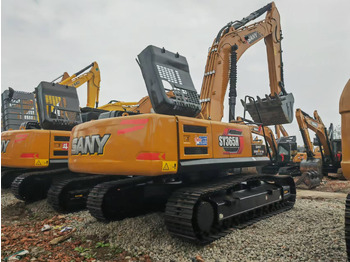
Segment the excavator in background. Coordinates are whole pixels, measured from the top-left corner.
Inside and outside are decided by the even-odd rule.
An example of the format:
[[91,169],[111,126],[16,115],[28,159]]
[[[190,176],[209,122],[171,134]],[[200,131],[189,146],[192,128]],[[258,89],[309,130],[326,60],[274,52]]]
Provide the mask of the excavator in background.
[[[23,173],[31,171],[36,171],[44,169],[56,169],[67,166],[67,154],[69,138],[71,126],[67,125],[68,130],[61,126],[51,123],[44,118],[45,107],[41,107],[39,112],[36,95],[38,91],[31,93],[16,91],[10,88],[2,93],[2,122],[4,130],[9,132],[3,132],[1,137],[3,148],[1,155],[1,167],[2,171],[1,178],[1,187],[6,188],[10,187],[15,178]],[[66,73],[62,74],[62,79],[59,83],[55,83],[61,76],[52,81],[52,91],[47,86],[46,82],[42,82],[45,88],[40,87],[40,95],[46,99],[47,106],[46,110],[54,110],[63,101],[59,93],[66,95],[65,89],[61,87],[61,82],[76,88],[87,82],[88,89],[95,91],[88,91],[88,104],[91,108],[83,108],[82,119],[86,121],[97,118],[99,114],[106,111],[92,108],[98,103],[98,98],[100,82],[100,71],[96,62],[93,63],[71,76]],[[78,96],[72,93],[68,93],[72,105],[67,105],[74,107],[79,104]],[[50,139],[51,135],[58,137],[63,141],[55,141],[55,139]],[[50,90],[48,94],[42,95],[42,90]],[[91,67],[91,70],[87,73],[81,74]],[[27,137],[35,137],[34,140],[27,139]],[[54,130],[57,130],[59,135],[55,135]],[[36,200],[38,195],[33,194]],[[29,142],[35,141],[36,145]],[[52,111],[49,114],[56,114]],[[24,131],[15,131],[20,129]],[[23,130],[32,130],[27,132]],[[41,114],[41,122],[39,120]],[[46,130],[44,133],[42,129]]]
[[[88,194],[87,206],[91,214],[99,220],[114,220],[136,215],[151,210],[156,206],[165,206],[165,224],[171,234],[195,243],[206,244],[226,234],[228,228],[235,226],[244,226],[270,215],[292,208],[294,204],[296,191],[293,179],[289,176],[278,176],[262,174],[241,174],[227,175],[224,170],[239,167],[251,167],[264,165],[270,161],[264,154],[254,155],[252,133],[249,127],[241,124],[221,122],[224,96],[227,87],[229,75],[235,87],[236,63],[245,50],[260,40],[265,39],[268,52],[271,94],[264,99],[256,100],[250,97],[248,102],[243,101],[245,107],[252,116],[260,121],[253,121],[264,125],[290,123],[294,115],[289,113],[293,105],[293,95],[287,93],[283,84],[280,40],[281,36],[278,12],[273,2],[253,13],[248,17],[225,26],[219,33],[210,49],[201,94],[200,101],[189,72],[189,68],[185,57],[154,46],[148,46],[137,56],[155,114],[143,114],[132,116],[108,118],[78,125],[72,131],[69,152],[69,167],[72,171],[86,174],[86,178],[69,179],[64,184],[52,185],[47,200],[56,208],[70,205],[75,197]],[[103,176],[116,177],[113,181],[86,186],[92,178],[96,181]],[[230,93],[230,120],[234,120],[235,94]],[[246,27],[243,25],[267,12],[265,20]],[[171,91],[174,95],[169,98],[166,91]]]
[[16,91],[10,87],[9,89],[4,91],[1,95],[1,131],[18,130],[23,122],[29,121],[32,122],[37,122],[38,120],[37,109],[34,94],[28,92]]
[[[37,110],[37,107],[34,94],[15,91],[12,88],[3,92],[2,96],[3,104],[3,120],[5,128],[20,129],[25,129],[20,131],[2,133],[2,188],[9,188],[12,184],[12,190],[16,197],[22,200],[33,201],[46,197],[46,194],[52,180],[52,174],[56,177],[63,173],[68,173],[67,164],[68,149],[70,130],[71,126],[68,125],[66,130],[61,124],[57,125],[56,121],[53,117],[48,119],[42,114],[45,110],[45,106],[41,106],[41,110]],[[55,106],[60,106],[59,104],[62,99],[60,92],[64,95],[64,89],[60,86],[71,86],[77,88],[86,82],[88,87],[87,107],[80,108],[82,122],[89,121],[93,119],[97,119],[101,113],[106,113],[110,114],[109,110],[113,110],[113,114],[117,114],[121,116],[138,114],[142,112],[150,112],[149,99],[145,98],[141,99],[139,103],[131,102],[129,103],[117,101],[113,101],[97,108],[92,108],[98,105],[98,101],[100,86],[100,71],[96,62],[93,63],[71,76],[66,73],[62,74],[62,79],[59,83],[55,83],[61,76],[52,81],[52,89],[44,88],[46,94],[39,93],[46,101],[46,110],[55,110]],[[75,100],[71,97],[68,101],[73,104],[68,106],[79,106],[79,101],[76,95]],[[38,118],[38,114],[42,115],[40,123],[36,121]],[[90,68],[89,72],[81,74]],[[49,114],[55,114],[53,111]]]
[[[35,90],[36,104],[38,108],[39,122],[39,128],[4,131],[1,136],[2,151],[1,152],[1,159],[2,169],[5,167],[1,175],[2,188],[6,188],[10,186],[20,186],[21,182],[28,174],[35,174],[50,177],[60,174],[63,170],[67,170],[67,160],[70,129],[75,125],[81,122],[81,116],[78,97],[75,88],[46,82],[41,82]],[[30,197],[35,199],[41,196],[43,188],[39,187],[35,189],[36,180],[29,181],[30,179],[25,182],[30,183],[34,190],[30,190]],[[17,178],[15,185],[11,182]]]
[[[350,102],[349,104],[350,98],[350,78],[345,86],[340,98],[339,105],[339,112],[341,115],[341,134],[342,154],[342,158],[341,165],[344,177],[350,181]],[[347,254],[348,260],[350,257],[350,192],[347,196],[345,210],[345,235]]]
[[[322,178],[323,174],[326,175],[329,173],[336,173],[340,167],[341,159],[341,149],[334,146],[333,148],[332,144],[333,144],[338,146],[339,142],[331,143],[333,135],[333,128],[331,124],[330,128],[332,129],[328,130],[332,133],[331,137],[316,109],[314,112],[314,117],[312,118],[311,116],[299,109],[296,109],[296,117],[302,136],[308,159],[316,159],[314,148],[308,131],[309,129],[315,132],[318,144],[320,148],[319,153],[320,151],[321,158],[318,158],[321,162],[322,169],[320,177]],[[307,161],[302,161],[301,164],[307,163]],[[305,167],[309,169],[313,167],[311,167]]]
[[[52,81],[53,82],[62,77],[62,79],[58,84],[72,86],[77,88],[86,83],[87,83],[87,103],[85,108],[81,108],[83,120],[88,119],[97,119],[102,112],[110,111],[114,111],[118,112],[122,115],[131,115],[141,113],[150,113],[150,102],[147,103],[147,97],[143,98],[138,102],[128,102],[113,100],[106,104],[99,107],[99,101],[100,83],[101,79],[100,74],[100,70],[97,62],[94,62],[89,65],[71,76],[66,72],[61,76]],[[89,69],[89,71],[83,74],[81,74]]]
[[[314,117],[312,117],[300,109],[296,109],[296,117],[303,140],[305,149],[305,152],[298,152],[297,149],[296,137],[285,137],[278,140],[278,155],[275,162],[263,168],[263,171],[267,173],[273,173],[286,174],[300,177],[296,182],[297,186],[301,184],[305,184],[310,189],[319,185],[322,180],[323,175],[327,175],[330,173],[337,173],[337,171],[340,167],[341,153],[338,139],[333,142],[328,132],[316,110],[314,112]],[[308,129],[315,131],[317,144],[321,147],[318,151],[314,149],[314,145],[311,141]],[[331,124],[330,132],[333,133]]]
[[275,125],[275,129],[276,137],[278,139],[280,139],[282,134],[283,137],[288,137],[289,135],[288,133],[282,125]]

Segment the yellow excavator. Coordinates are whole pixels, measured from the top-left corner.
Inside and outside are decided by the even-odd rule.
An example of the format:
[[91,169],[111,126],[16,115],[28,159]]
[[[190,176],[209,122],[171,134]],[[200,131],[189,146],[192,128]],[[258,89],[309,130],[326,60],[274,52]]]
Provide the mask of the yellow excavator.
[[[25,93],[11,90],[3,92],[4,121],[8,126],[17,129],[19,124],[21,130],[14,130],[2,133],[2,188],[12,187],[13,192],[18,199],[32,201],[45,197],[53,177],[58,180],[64,173],[66,177],[69,139],[72,117],[74,117],[74,123],[83,122],[98,118],[101,113],[125,115],[130,115],[151,111],[145,98],[138,103],[129,103],[117,101],[113,101],[97,108],[92,108],[98,106],[100,85],[100,72],[97,62],[93,63],[71,76],[65,72],[60,83],[55,83],[61,76],[50,83],[42,82],[36,90],[37,101],[42,105],[38,107],[33,93]],[[88,87],[87,107],[81,108],[79,114],[75,111],[79,106],[79,101],[75,91],[66,91],[77,88],[86,83]],[[30,110],[25,107],[29,105],[28,98],[31,98]],[[38,114],[40,123],[33,121]],[[89,72],[83,73],[90,68]]]
[[[29,93],[14,90],[10,88],[2,93],[2,121],[6,132],[2,132],[1,139],[2,143],[1,162],[1,188],[9,188],[15,178],[26,172],[44,170],[59,169],[67,165],[68,148],[70,131],[72,124],[81,122],[81,113],[77,114],[77,108],[79,108],[79,101],[75,91],[68,91],[73,88],[65,88],[62,86],[73,86],[78,87],[87,82],[89,89],[95,89],[95,92],[90,92],[90,98],[88,95],[88,106],[93,108],[98,100],[98,96],[100,83],[100,71],[96,62],[95,62],[69,77],[68,73],[64,73],[60,83],[54,83],[58,78],[50,83],[46,82],[41,82],[35,92]],[[58,118],[55,110],[60,112],[60,119],[55,122],[54,118]],[[82,114],[86,118],[91,117],[91,113],[87,112]],[[38,102],[41,99],[46,106],[41,105],[40,111]],[[92,67],[88,73],[81,74],[90,68]],[[33,195],[36,199],[41,194]],[[97,110],[96,114],[103,112]],[[68,100],[72,104],[66,104]],[[69,114],[67,110],[73,110]],[[61,85],[62,82],[67,85]],[[92,119],[97,118],[92,116]]]
[[[250,97],[243,101],[244,107],[251,115],[255,123],[266,125],[289,123],[292,119],[293,96],[284,89],[282,71],[280,18],[274,3],[270,3],[242,20],[230,23],[219,32],[209,52],[200,99],[191,79],[186,58],[178,54],[153,46],[148,46],[137,56],[155,114],[142,114],[134,116],[108,118],[78,125],[72,131],[69,150],[69,167],[72,171],[86,174],[85,178],[68,179],[62,183],[51,185],[48,201],[56,208],[67,208],[75,202],[87,197],[87,207],[92,215],[101,220],[113,220],[137,215],[165,205],[165,224],[171,234],[195,243],[206,244],[226,234],[228,227],[247,225],[257,220],[293,207],[296,193],[293,179],[289,176],[278,176],[262,174],[251,174],[239,173],[227,176],[224,170],[239,167],[251,167],[264,165],[271,160],[264,154],[255,154],[252,133],[249,127],[241,124],[221,122],[225,92],[230,77],[230,120],[234,119],[236,72],[236,63],[245,50],[264,38],[267,48],[271,93],[263,99]],[[267,12],[265,19],[252,25],[244,25]],[[115,179],[108,182],[101,183],[100,179],[107,176]],[[170,91],[174,94],[170,98],[166,93]]]
[[[86,83],[87,83],[87,102],[86,107],[82,109],[82,112],[95,112],[88,108],[96,108],[100,110],[124,112],[125,114],[142,113],[146,113],[150,112],[150,108],[144,106],[144,98],[137,102],[128,102],[113,100],[106,104],[101,106],[99,105],[99,101],[100,83],[101,79],[100,74],[100,70],[97,62],[94,62],[89,65],[71,76],[66,72],[61,76],[52,81],[53,82],[62,77],[62,79],[58,84],[72,86],[77,88]],[[83,74],[81,74],[89,69],[89,71]],[[97,118],[99,115],[98,113],[95,117]]]
[[340,167],[341,157],[341,152],[336,149],[332,143],[329,131],[332,133],[332,124],[330,130],[327,130],[321,118],[316,109],[314,112],[314,116],[313,118],[306,113],[299,109],[296,110],[296,116],[298,123],[302,136],[307,155],[312,158],[316,158],[314,147],[312,143],[308,130],[309,129],[316,133],[317,143],[320,148],[320,158],[322,162],[323,172],[325,174],[332,173],[336,173]]
[[[341,115],[341,132],[342,154],[342,158],[341,165],[343,174],[346,179],[350,180],[350,102],[349,104],[350,98],[350,78],[345,86],[340,98],[339,107],[339,112]],[[345,210],[345,235],[347,252],[348,260],[350,257],[350,192],[347,196]]]

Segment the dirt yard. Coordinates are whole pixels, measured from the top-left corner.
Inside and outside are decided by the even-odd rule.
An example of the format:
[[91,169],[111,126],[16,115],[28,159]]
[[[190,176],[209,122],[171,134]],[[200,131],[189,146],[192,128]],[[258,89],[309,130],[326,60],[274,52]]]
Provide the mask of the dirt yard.
[[[230,254],[219,253],[223,250],[210,251],[212,247],[225,245],[232,237],[214,242],[213,245],[203,248],[193,248],[171,238],[166,231],[165,227],[162,223],[162,214],[148,215],[140,219],[136,218],[124,221],[116,227],[111,226],[111,232],[100,233],[106,228],[105,224],[98,223],[98,227],[103,229],[96,229],[89,231],[89,227],[94,228],[96,223],[89,215],[87,211],[70,214],[58,214],[43,200],[35,203],[27,204],[14,198],[10,190],[2,190],[1,195],[2,200],[1,219],[1,255],[3,260],[17,252],[25,250],[29,252],[19,260],[22,261],[119,261],[230,261]],[[311,204],[316,201],[323,201],[323,194],[328,196],[327,192],[344,193],[335,195],[338,200],[335,205],[342,209],[345,193],[350,192],[350,182],[325,178],[320,186],[313,190],[300,190],[300,198],[313,201],[300,204]],[[340,244],[335,240],[331,243],[337,243],[333,249],[337,252],[333,258],[333,261],[343,260],[344,256],[344,243]],[[142,237],[150,242],[165,234],[165,240],[160,242],[154,242],[158,247],[154,249],[146,244],[142,244]],[[244,256],[239,260],[248,261],[263,261],[266,257],[257,255],[250,258]],[[302,259],[292,256],[271,258],[274,261],[290,261]],[[145,223],[140,230],[136,228],[135,236],[126,236],[134,225],[139,225]],[[148,223],[149,219],[156,220],[160,225],[159,232]],[[248,231],[241,230],[242,236],[257,226],[252,225]],[[171,249],[185,250],[180,255]],[[124,226],[126,231],[112,232],[119,229]],[[296,205],[297,212],[302,212],[302,208]],[[341,219],[337,230],[342,231]],[[217,260],[212,258],[217,256],[215,252],[219,252]],[[306,257],[304,261],[313,261]],[[339,210],[339,215],[344,211]],[[135,244],[135,248],[129,246]],[[158,248],[164,244],[164,248]],[[337,246],[342,249],[338,251]]]

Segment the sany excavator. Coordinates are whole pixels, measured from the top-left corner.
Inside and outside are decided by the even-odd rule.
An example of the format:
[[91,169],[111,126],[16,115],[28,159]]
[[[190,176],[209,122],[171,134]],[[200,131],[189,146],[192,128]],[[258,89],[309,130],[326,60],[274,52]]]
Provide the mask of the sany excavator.
[[[295,184],[305,184],[308,188],[312,188],[318,186],[322,180],[323,174],[334,173],[340,168],[340,162],[341,156],[338,152],[334,153],[327,130],[316,110],[314,112],[314,117],[312,117],[300,109],[296,109],[296,117],[303,140],[306,153],[298,153],[297,150],[296,136],[280,138],[278,142],[278,155],[275,162],[263,168],[263,171],[267,173],[273,173],[286,174],[300,177]],[[315,155],[314,148],[309,133],[309,129],[315,132],[319,144],[321,148],[319,156]]]
[[[89,109],[85,108],[85,113],[82,113],[82,118],[86,121],[97,118],[101,112],[107,112],[103,110],[94,109],[95,101],[97,107],[100,82],[100,72],[97,62],[93,63],[76,73],[70,77],[64,72],[62,81],[58,84],[52,81],[50,86],[47,82],[42,82],[39,89],[34,92],[42,99],[46,99],[47,109],[43,105],[39,111],[39,105],[35,99],[34,93],[28,93],[14,90],[10,88],[2,93],[2,121],[4,125],[4,130],[12,130],[8,132],[3,132],[1,137],[2,143],[1,165],[2,171],[2,179],[1,184],[2,188],[9,188],[15,178],[24,173],[32,171],[47,170],[60,169],[67,166],[68,145],[70,132],[72,125],[61,125],[61,121],[55,122],[45,118],[49,110],[56,110],[54,106],[72,108],[76,109],[79,104],[79,100],[75,92],[67,93],[65,88],[62,88],[62,82],[66,86],[74,86],[77,88],[86,82],[88,86],[88,101],[87,105]],[[26,199],[36,199],[40,194],[33,194]],[[71,104],[66,105],[62,105],[62,101],[70,101]],[[69,114],[63,122],[70,121]],[[55,114],[53,111],[47,117],[51,117]],[[63,98],[60,94],[69,96],[69,100],[67,97]],[[77,123],[81,121],[79,113]],[[16,194],[22,199],[21,194],[17,192]],[[83,73],[90,68],[89,72]],[[60,136],[59,140],[54,139]],[[26,129],[20,131],[17,129]],[[29,189],[24,192],[30,192]],[[49,93],[43,94],[44,91]],[[41,115],[40,124],[39,120]]]
[[314,116],[313,118],[306,113],[299,109],[297,109],[296,114],[297,121],[301,132],[305,147],[307,155],[310,159],[315,157],[313,146],[308,130],[309,129],[316,133],[316,135],[320,149],[321,158],[323,170],[322,172],[323,174],[334,173],[340,168],[341,156],[338,152],[334,152],[334,149],[331,143],[329,133],[316,109],[314,112]]
[[[92,215],[101,220],[113,220],[135,215],[166,204],[165,223],[171,234],[190,241],[203,244],[210,242],[226,234],[228,228],[238,225],[245,225],[262,218],[291,208],[294,204],[296,191],[293,179],[289,176],[279,176],[260,174],[244,174],[226,175],[225,170],[229,168],[259,166],[268,163],[269,159],[263,154],[255,155],[253,149],[253,137],[249,127],[241,124],[221,122],[224,97],[229,76],[235,76],[236,61],[244,51],[259,40],[265,39],[268,51],[271,95],[257,101],[251,98],[249,102],[244,104],[260,124],[281,124],[291,122],[293,117],[289,110],[293,105],[292,95],[285,92],[282,79],[279,14],[273,2],[242,20],[230,24],[220,31],[209,53],[201,95],[202,107],[190,76],[186,57],[150,45],[139,54],[139,62],[153,108],[156,114],[143,114],[132,116],[103,119],[79,125],[72,130],[69,152],[69,169],[75,172],[89,174],[84,178],[72,179],[50,188],[49,200],[54,207],[66,207],[73,203],[75,198],[89,193],[87,201],[87,207]],[[104,176],[114,177],[115,180],[95,185],[92,189],[86,186],[93,179],[97,180]],[[266,19],[250,26],[244,27],[246,23],[260,16],[267,11]],[[234,103],[231,103],[230,118],[234,119]],[[167,97],[167,91],[171,91],[174,96]]]
[[[36,89],[35,93],[39,116],[40,126],[42,129],[27,129],[4,131],[1,136],[2,147],[1,156],[1,166],[6,168],[1,174],[2,189],[11,186],[12,181],[17,177],[18,187],[28,174],[36,174],[50,177],[62,173],[63,170],[67,170],[67,160],[70,129],[75,125],[81,122],[81,118],[78,98],[75,88],[46,82],[41,82]],[[29,195],[34,199],[42,195],[42,188],[35,188],[35,178],[31,181],[26,180],[35,190]]]
[[[350,181],[350,102],[349,104],[350,98],[350,78],[345,86],[340,98],[339,107],[339,112],[341,115],[341,132],[342,154],[342,158],[341,165],[344,177]],[[350,192],[347,196],[345,210],[345,234],[347,254],[348,260],[350,257]]]
[[[140,106],[143,99],[138,102],[128,102],[113,100],[106,104],[99,107],[99,101],[100,83],[101,79],[100,74],[100,70],[97,62],[94,62],[89,65],[71,76],[69,76],[66,72],[61,76],[52,81],[53,82],[62,77],[62,79],[58,84],[72,86],[77,88],[86,83],[87,83],[87,102],[86,107],[81,109],[83,114],[83,118],[85,118],[84,113],[88,114],[92,117],[97,118],[101,112],[112,111],[122,112],[126,114],[143,113],[150,112],[150,109],[141,107]],[[96,108],[100,110],[91,110],[91,108]],[[89,69],[89,71],[83,74],[81,74]],[[105,111],[98,111],[103,110]]]
[[[65,73],[59,84],[54,83],[58,78],[50,83],[42,82],[45,88],[41,88],[36,92],[43,100],[39,115],[41,115],[40,124],[36,121],[37,109],[34,94],[8,90],[3,93],[4,121],[5,125],[16,129],[20,122],[27,121],[21,124],[24,130],[6,132],[2,133],[2,188],[9,188],[12,184],[12,190],[16,197],[22,200],[31,201],[37,200],[45,197],[53,176],[57,179],[63,174],[67,176],[67,161],[70,130],[73,125],[67,124],[61,124],[61,119],[55,119],[53,110],[61,106],[62,101],[69,101],[67,107],[79,108],[79,101],[76,94],[71,93],[68,100],[64,96],[68,85],[77,88],[86,82],[88,87],[87,107],[81,109],[81,117],[83,122],[95,119],[103,112],[110,114],[107,110],[115,110],[110,113],[122,115],[137,114],[141,112],[150,112],[150,106],[142,99],[140,104],[114,101],[98,108],[93,108],[98,102],[100,82],[100,71],[98,66],[95,62],[71,76]],[[67,113],[67,118],[63,120],[69,122],[71,113]],[[30,110],[26,108],[30,102]],[[81,74],[90,68],[89,72]],[[32,100],[28,101],[28,95]]]

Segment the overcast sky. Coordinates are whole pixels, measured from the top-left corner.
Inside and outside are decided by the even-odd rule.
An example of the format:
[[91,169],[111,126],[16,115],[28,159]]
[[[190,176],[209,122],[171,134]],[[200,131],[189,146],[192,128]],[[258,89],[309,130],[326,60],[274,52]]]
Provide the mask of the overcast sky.
[[[263,0],[242,1],[232,0],[215,1],[203,0],[149,0],[145,1],[137,0],[93,0],[1,0],[1,91],[10,86],[17,90],[32,92],[40,81],[51,81],[66,71],[71,75],[94,61],[98,62],[101,72],[100,106],[113,99],[127,101],[137,101],[147,93],[143,79],[135,58],[147,45],[152,44],[180,54],[187,58],[195,87],[200,91],[208,50],[219,30],[230,21],[241,19],[270,2]],[[293,92],[295,99],[294,109],[301,108],[311,115],[316,108],[327,127],[332,122],[336,125],[341,124],[338,109],[340,94],[350,76],[350,0],[321,1],[317,0],[300,0],[288,1],[276,0],[276,5],[280,13],[284,39],[282,43],[285,79],[285,86],[288,92]],[[261,96],[269,92],[267,61],[264,42],[260,41],[246,52],[241,58],[238,64],[238,99],[242,98],[246,95]],[[302,143],[296,121],[285,126],[290,135],[298,133],[298,143]],[[86,88],[82,85],[78,90],[81,106],[86,105]],[[238,114],[242,114],[242,107],[239,103],[237,109]],[[228,110],[226,105],[224,121],[228,119]]]

